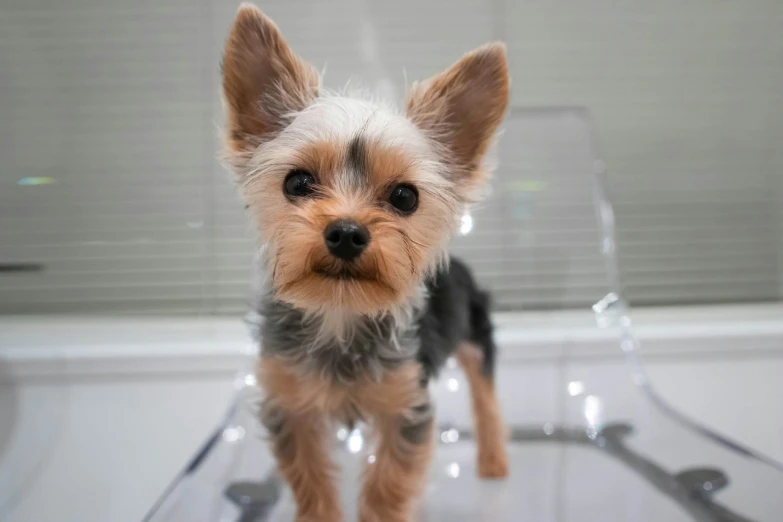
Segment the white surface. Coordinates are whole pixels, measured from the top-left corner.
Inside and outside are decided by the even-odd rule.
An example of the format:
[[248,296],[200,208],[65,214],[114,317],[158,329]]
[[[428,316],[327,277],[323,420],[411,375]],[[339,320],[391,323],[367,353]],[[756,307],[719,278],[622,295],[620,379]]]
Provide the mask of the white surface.
[[[43,458],[40,477],[32,483],[6,522],[58,521],[75,522],[137,522],[218,420],[231,397],[233,379],[249,348],[244,326],[239,320],[207,319],[178,320],[110,319],[4,319],[0,320],[0,371],[7,375],[2,384],[4,397],[16,396],[11,445],[16,451],[0,457],[0,491],[8,491],[10,463],[23,470]],[[783,385],[783,311],[779,305],[698,309],[637,311],[635,318],[647,355],[648,371],[662,394],[691,415],[776,458],[783,459],[783,407]],[[579,419],[587,396],[600,397],[604,418],[612,420],[647,414],[636,396],[630,393],[629,375],[615,343],[607,332],[596,330],[588,313],[500,315],[498,339],[503,352],[497,383],[507,420],[512,423],[540,423]],[[450,393],[445,386],[435,387],[440,419],[465,425],[469,419],[464,380],[459,379],[459,390]],[[581,394],[569,395],[568,384],[581,382]],[[675,468],[680,456],[665,456]]]

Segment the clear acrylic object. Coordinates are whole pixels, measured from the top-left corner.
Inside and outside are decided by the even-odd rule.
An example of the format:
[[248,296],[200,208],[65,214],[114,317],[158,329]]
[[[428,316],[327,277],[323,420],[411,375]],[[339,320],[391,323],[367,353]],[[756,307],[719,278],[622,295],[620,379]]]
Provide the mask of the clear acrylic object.
[[[778,521],[783,510],[783,466],[725,438],[684,415],[660,398],[646,373],[623,296],[615,247],[613,211],[606,194],[605,165],[588,112],[577,107],[511,111],[500,148],[501,167],[490,202],[472,216],[475,231],[504,224],[509,237],[508,248],[526,252],[533,260],[546,244],[547,234],[569,231],[576,220],[588,249],[558,252],[559,259],[567,268],[563,288],[577,287],[585,267],[602,267],[595,282],[587,291],[595,292],[595,333],[613,347],[611,355],[624,357],[625,364],[582,370],[570,367],[568,354],[563,355],[558,389],[551,398],[545,390],[535,390],[535,397],[521,397],[519,384],[501,367],[497,386],[510,428],[511,478],[502,482],[482,482],[476,477],[464,377],[450,363],[432,389],[440,408],[440,442],[427,488],[422,494],[420,521],[572,521],[599,520],[603,522]],[[285,521],[293,519],[294,507],[285,486],[277,481],[263,431],[255,413],[260,395],[251,367],[237,375],[237,395],[225,419],[150,512],[148,522]],[[354,519],[355,483],[363,465],[372,465],[372,447],[362,431],[335,433],[335,452],[343,470],[340,481],[345,498],[346,520]],[[558,412],[549,421],[533,423],[517,414],[516,401],[554,401]],[[517,208],[503,208],[497,195],[512,190],[531,176],[538,181],[527,186]],[[500,318],[497,335],[503,347],[514,334],[514,318]],[[458,240],[454,250],[470,247],[470,235]]]

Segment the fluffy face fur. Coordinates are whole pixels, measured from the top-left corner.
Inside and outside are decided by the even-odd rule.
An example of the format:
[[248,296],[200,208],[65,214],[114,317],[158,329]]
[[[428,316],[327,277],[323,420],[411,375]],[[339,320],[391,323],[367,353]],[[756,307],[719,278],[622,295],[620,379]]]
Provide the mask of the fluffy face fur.
[[[264,262],[274,298],[313,316],[333,316],[338,323],[354,316],[376,317],[404,312],[420,295],[423,283],[446,258],[446,247],[465,208],[481,193],[488,172],[482,161],[507,106],[509,85],[503,44],[490,44],[468,54],[446,71],[410,88],[405,111],[371,100],[324,93],[316,70],[290,50],[274,23],[252,5],[242,5],[228,40],[223,61],[223,86],[227,110],[226,147],[228,160],[238,177],[241,192],[254,217],[264,251]],[[324,240],[325,227],[337,219],[350,219],[367,229],[370,238],[365,250],[355,259],[347,262],[330,254]],[[291,171],[306,171],[316,180],[311,196],[293,199],[284,193],[284,182]],[[391,191],[402,183],[416,188],[419,204],[413,213],[403,214],[388,203]]]

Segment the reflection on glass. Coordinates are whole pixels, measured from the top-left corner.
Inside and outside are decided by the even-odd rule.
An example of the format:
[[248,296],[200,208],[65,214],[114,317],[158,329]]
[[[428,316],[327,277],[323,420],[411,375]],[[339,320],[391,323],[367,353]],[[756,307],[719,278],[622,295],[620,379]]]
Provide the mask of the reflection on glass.
[[440,438],[443,443],[453,443],[458,442],[460,437],[459,435],[459,431],[453,428],[448,429],[442,432]]
[[239,441],[243,439],[245,434],[245,429],[241,426],[236,426],[224,429],[222,435],[224,440],[230,443]]
[[600,398],[594,395],[588,395],[584,400],[584,417],[589,427],[598,428],[602,423],[603,406]]
[[460,231],[459,229],[461,235],[466,235],[472,231],[473,227],[473,218],[469,213],[465,213],[461,218]]
[[364,445],[364,441],[362,433],[358,429],[354,429],[350,434],[347,440],[347,444],[348,450],[352,453],[357,453],[361,451]]
[[574,397],[580,395],[584,392],[584,384],[580,381],[571,381],[568,385],[568,392],[570,396]]

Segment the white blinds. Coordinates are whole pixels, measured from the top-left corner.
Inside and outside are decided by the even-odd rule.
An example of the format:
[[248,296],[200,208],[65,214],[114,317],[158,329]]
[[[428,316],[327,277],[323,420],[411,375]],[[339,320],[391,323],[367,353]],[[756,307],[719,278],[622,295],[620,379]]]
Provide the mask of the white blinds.
[[504,28],[516,77],[515,100],[521,104],[576,104],[588,106],[595,114],[608,162],[610,187],[617,213],[620,249],[629,296],[635,304],[655,304],[767,299],[780,297],[779,265],[783,231],[774,216],[783,203],[780,190],[783,171],[783,43],[778,30],[783,19],[783,4],[771,0],[746,3],[665,0],[645,3],[600,1],[570,3],[567,10],[557,3],[508,2]]
[[[353,74],[358,83],[400,98],[406,69],[408,79],[423,78],[446,66],[464,51],[496,37],[509,42],[515,106],[580,104],[593,109],[606,154],[629,295],[636,304],[779,299],[783,285],[783,40],[776,35],[783,19],[783,6],[773,0],[755,2],[753,7],[731,3],[666,1],[625,6],[606,0],[561,6],[556,3],[468,0],[415,2],[278,0],[261,3],[300,53],[326,70],[326,85],[340,88]],[[216,162],[216,129],[221,119],[218,66],[223,41],[237,4],[214,0],[159,2],[5,0],[0,10],[0,270],[0,312],[233,313],[245,308],[253,235],[225,172]],[[590,162],[578,138],[554,127],[531,127],[531,112],[512,111],[499,151],[500,167],[491,200],[474,213],[475,230],[455,242],[454,251],[469,260],[483,283],[494,290],[497,306],[508,309],[582,306],[593,301],[602,283],[596,240],[586,221],[593,211],[584,187],[569,186],[562,179]]]
[[0,151],[0,262],[40,264],[42,272],[0,273],[0,309],[5,312],[201,310],[208,273],[210,194],[213,125],[211,76],[214,68],[203,35],[211,32],[208,18],[188,1],[158,2],[147,0],[128,2],[82,0],[70,2],[5,0],[0,8],[0,131],[3,137]]

